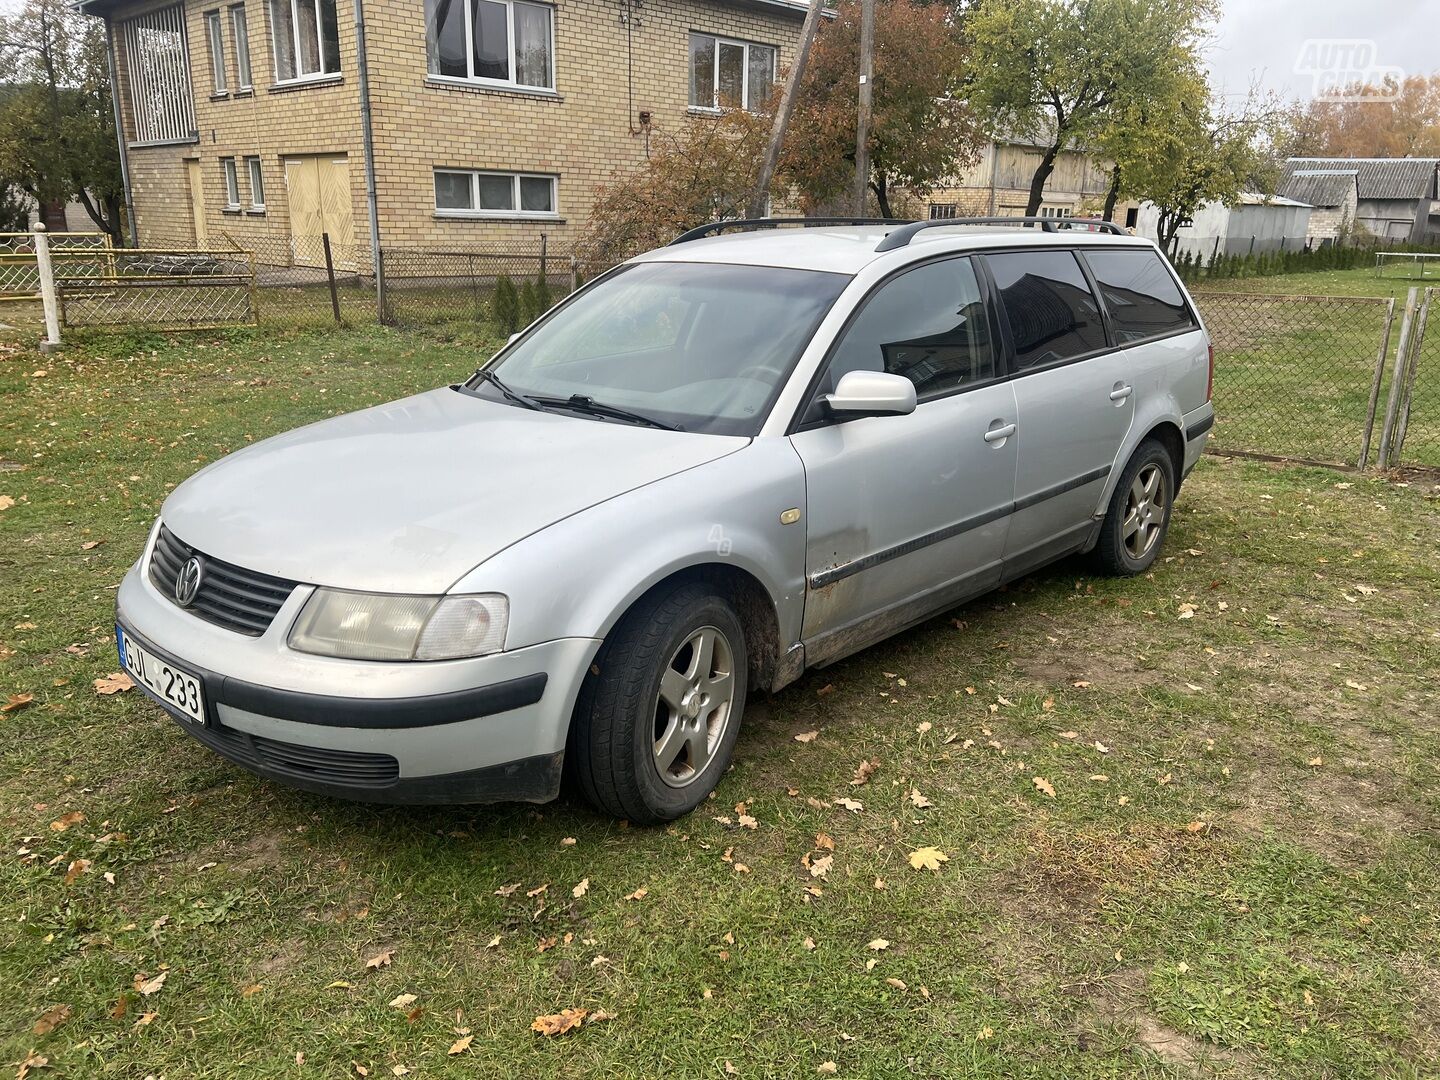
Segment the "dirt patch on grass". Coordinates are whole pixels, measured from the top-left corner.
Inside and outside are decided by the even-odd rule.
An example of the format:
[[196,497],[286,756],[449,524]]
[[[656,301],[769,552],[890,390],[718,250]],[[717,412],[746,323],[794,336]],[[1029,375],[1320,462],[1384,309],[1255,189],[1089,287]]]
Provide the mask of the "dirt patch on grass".
[[1165,1025],[1144,1009],[1146,975],[1143,969],[1127,967],[1098,982],[1092,1001],[1094,1022],[1107,1024],[1128,1035],[1135,1047],[1155,1055],[1167,1064],[1204,1076],[1210,1073],[1213,1068],[1233,1064],[1234,1053]]

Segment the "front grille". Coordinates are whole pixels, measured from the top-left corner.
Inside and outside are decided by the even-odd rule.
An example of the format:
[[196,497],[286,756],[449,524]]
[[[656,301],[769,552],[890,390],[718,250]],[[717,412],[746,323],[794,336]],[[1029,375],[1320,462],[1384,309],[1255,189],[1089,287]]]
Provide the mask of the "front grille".
[[399,774],[398,761],[390,755],[313,747],[278,741],[215,724],[201,726],[183,722],[181,726],[201,742],[233,762],[252,770],[263,770],[280,777],[358,788],[380,788],[396,782]]
[[162,524],[150,561],[151,582],[174,603],[176,578],[188,558],[199,556],[204,568],[198,593],[188,609],[202,619],[244,635],[259,636],[268,628],[280,608],[296,586],[295,582],[244,569],[199,552],[179,539]]

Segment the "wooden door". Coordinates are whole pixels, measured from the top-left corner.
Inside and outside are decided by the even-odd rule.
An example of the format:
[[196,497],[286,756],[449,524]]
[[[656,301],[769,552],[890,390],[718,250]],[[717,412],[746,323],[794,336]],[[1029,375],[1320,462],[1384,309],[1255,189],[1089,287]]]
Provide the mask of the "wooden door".
[[204,248],[208,241],[205,214],[205,208],[201,162],[197,159],[187,159],[186,164],[195,243],[197,248]]
[[290,206],[290,226],[294,261],[301,265],[324,266],[322,234],[329,234],[337,268],[353,269],[354,232],[347,158],[343,155],[307,155],[284,159],[285,173]]

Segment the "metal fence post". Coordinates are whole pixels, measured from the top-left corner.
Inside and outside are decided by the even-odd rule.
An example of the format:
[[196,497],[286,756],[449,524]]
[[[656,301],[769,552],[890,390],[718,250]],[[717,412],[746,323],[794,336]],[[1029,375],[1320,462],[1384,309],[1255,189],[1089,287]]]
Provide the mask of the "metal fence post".
[[33,238],[46,331],[46,338],[41,344],[42,351],[54,350],[60,346],[59,311],[48,235],[44,223],[37,222],[33,231]]
[[328,232],[322,232],[321,236],[331,304],[335,324],[340,325],[342,321],[333,262],[331,242]]
[[547,236],[543,231],[540,235],[539,276],[540,280],[548,283]]
[[1363,470],[1367,466],[1379,396],[1385,364],[1389,351],[1389,345],[1395,310],[1395,300],[1392,296],[1387,305],[1383,331],[1376,359],[1374,372],[1368,400],[1366,420],[1357,467]]
[[1434,290],[1425,288],[1413,335],[1414,339],[1410,352],[1410,359],[1391,452],[1392,460],[1397,460],[1404,447],[1413,397],[1425,338],[1430,303]]
[[1408,292],[1396,354],[1387,406],[1377,458],[1377,468],[1386,469],[1391,465],[1393,435],[1404,384],[1405,365],[1412,341],[1412,331],[1420,289],[1412,286]]
[[578,288],[578,259],[572,254],[569,259],[570,283],[569,293],[574,293]]

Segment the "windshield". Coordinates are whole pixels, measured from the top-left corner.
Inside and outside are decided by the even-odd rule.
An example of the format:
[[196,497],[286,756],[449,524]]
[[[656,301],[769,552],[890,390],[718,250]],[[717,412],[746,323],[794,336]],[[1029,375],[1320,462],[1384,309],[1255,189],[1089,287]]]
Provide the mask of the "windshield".
[[[685,431],[753,436],[820,321],[850,279],[843,274],[758,266],[666,262],[629,265],[582,291],[508,349],[487,370],[500,377],[506,390],[549,408],[581,406],[575,413],[626,423],[625,412]],[[493,382],[476,377],[468,388],[512,403]]]

